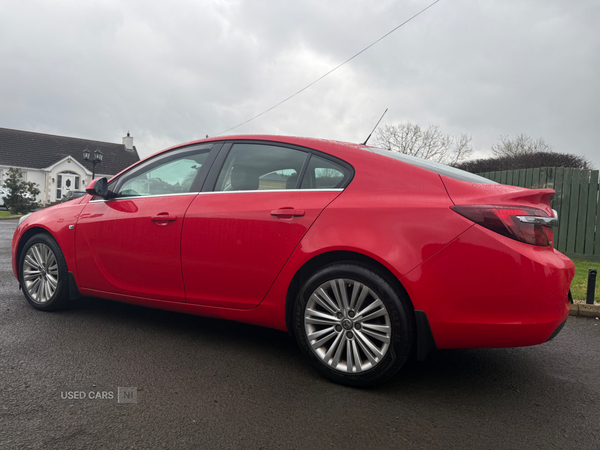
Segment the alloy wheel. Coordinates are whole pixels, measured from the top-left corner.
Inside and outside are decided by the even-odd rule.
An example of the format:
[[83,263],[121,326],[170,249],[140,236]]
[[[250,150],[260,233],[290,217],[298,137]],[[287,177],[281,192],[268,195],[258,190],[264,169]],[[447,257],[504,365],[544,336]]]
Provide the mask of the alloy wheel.
[[363,283],[351,279],[339,278],[322,283],[311,295],[307,302],[304,314],[304,328],[309,344],[313,351],[322,361],[335,370],[345,373],[359,373],[373,368],[379,364],[387,353],[392,337],[392,330],[389,313],[385,305],[373,290]]
[[36,243],[28,249],[24,259],[23,268],[23,275],[24,287],[32,300],[38,303],[46,303],[52,298],[57,289],[59,277],[59,270],[57,260],[53,251],[46,245],[42,243]]

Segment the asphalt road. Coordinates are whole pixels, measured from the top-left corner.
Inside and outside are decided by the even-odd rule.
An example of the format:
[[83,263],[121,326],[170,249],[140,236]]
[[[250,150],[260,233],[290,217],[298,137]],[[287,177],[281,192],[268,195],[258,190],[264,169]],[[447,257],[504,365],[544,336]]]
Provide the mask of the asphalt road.
[[[95,448],[152,449],[223,448],[348,449],[530,449],[600,449],[600,321],[572,317],[556,340],[537,347],[514,349],[439,351],[424,363],[410,363],[392,382],[378,388],[361,390],[342,387],[323,380],[306,364],[292,340],[284,333],[247,325],[153,310],[96,299],[80,300],[72,310],[55,313],[37,312],[26,303],[10,270],[10,243],[16,222],[0,220],[0,449],[32,448],[47,449]],[[121,400],[135,403],[119,403],[118,388],[136,388],[122,391]],[[68,398],[84,394],[86,399]],[[105,400],[88,398],[105,395]]]

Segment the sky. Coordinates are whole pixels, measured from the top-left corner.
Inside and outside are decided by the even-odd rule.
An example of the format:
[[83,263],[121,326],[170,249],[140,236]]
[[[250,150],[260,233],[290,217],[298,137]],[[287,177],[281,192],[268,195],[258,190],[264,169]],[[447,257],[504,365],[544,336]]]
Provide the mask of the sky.
[[[129,131],[142,158],[172,145],[221,133],[263,112],[333,69],[433,2],[429,0],[245,0],[85,0],[0,0],[0,127],[119,143]],[[545,140],[555,151],[586,156],[600,169],[600,1],[591,0],[440,0],[434,6],[319,82],[282,105],[226,134],[277,134],[306,136],[353,142],[364,141],[385,109],[390,108],[381,125],[391,125],[408,121],[424,126],[437,124],[445,134],[470,134],[476,158],[491,157],[490,147],[502,136],[515,136],[521,133]]]

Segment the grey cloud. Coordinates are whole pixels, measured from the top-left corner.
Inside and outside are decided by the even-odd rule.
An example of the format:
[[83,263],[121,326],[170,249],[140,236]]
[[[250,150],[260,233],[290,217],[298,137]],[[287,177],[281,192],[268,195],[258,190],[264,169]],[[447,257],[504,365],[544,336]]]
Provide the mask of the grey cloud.
[[[222,131],[268,108],[325,73],[428,4],[424,1],[397,2],[343,1],[196,1],[78,2],[10,2],[0,17],[0,59],[2,66],[0,126],[113,141],[131,131],[143,156],[166,146]],[[445,132],[471,134],[478,153],[484,155],[500,135],[528,134],[543,138],[558,150],[588,155],[600,169],[600,153],[597,147],[600,94],[597,78],[600,68],[600,38],[595,30],[600,18],[600,9],[594,1],[464,1],[443,1],[319,83],[278,108],[234,132],[297,134],[354,141],[363,140],[386,107],[391,108],[385,120],[388,124],[402,120],[439,124]]]

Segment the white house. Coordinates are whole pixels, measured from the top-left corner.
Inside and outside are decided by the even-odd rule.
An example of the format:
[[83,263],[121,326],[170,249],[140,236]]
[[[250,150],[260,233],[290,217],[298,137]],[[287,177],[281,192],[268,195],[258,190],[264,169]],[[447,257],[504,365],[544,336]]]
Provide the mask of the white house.
[[87,148],[93,156],[95,150],[99,149],[103,155],[103,161],[96,165],[96,177],[103,176],[110,178],[140,159],[129,132],[123,139],[123,144],[117,144],[16,130],[0,128],[0,186],[2,185],[9,168],[20,168],[26,181],[34,182],[40,191],[37,200],[45,205],[60,200],[68,190],[84,190],[86,185],[92,180],[92,162],[83,160],[83,151]]

